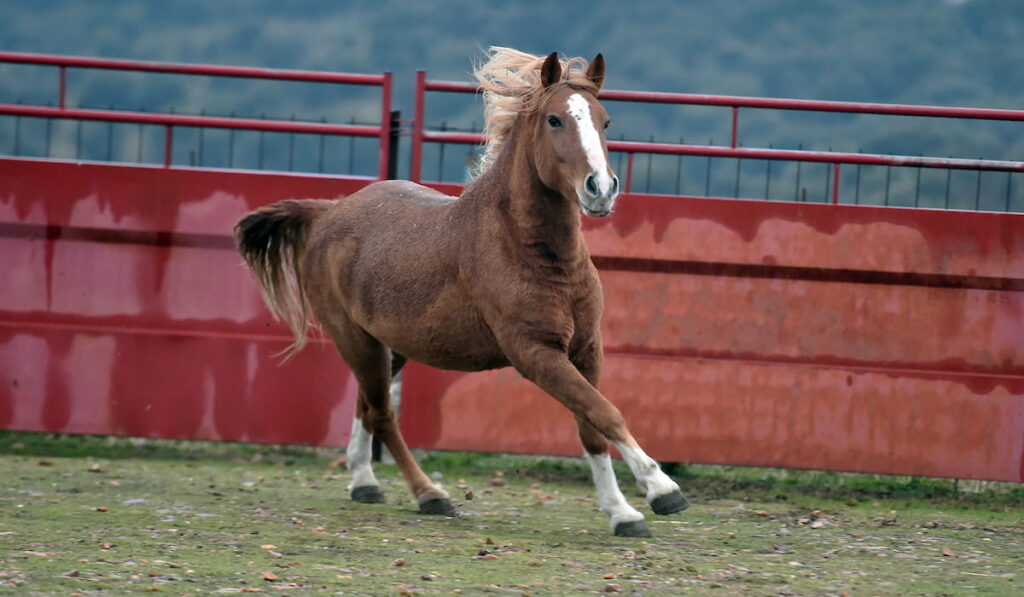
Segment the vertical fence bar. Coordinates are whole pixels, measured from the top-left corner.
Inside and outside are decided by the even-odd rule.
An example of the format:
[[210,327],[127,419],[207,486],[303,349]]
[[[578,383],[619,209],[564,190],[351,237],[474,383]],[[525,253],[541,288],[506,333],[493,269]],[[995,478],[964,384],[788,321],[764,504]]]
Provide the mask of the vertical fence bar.
[[[318,139],[319,143],[318,152],[318,173],[323,173],[324,163],[325,135],[320,134]],[[322,116],[320,120],[321,123],[326,123],[326,117]]]
[[[705,197],[710,197],[710,183],[711,177],[712,159],[709,155],[707,158],[706,172],[705,187]],[[709,139],[708,145],[713,147],[714,143],[713,137],[712,139]]]
[[738,136],[738,128],[739,106],[733,106],[732,109],[731,141],[731,148],[737,148]]
[[837,162],[833,164],[833,177],[832,200],[832,205],[839,205],[840,170],[841,164]]
[[736,170],[735,180],[734,187],[734,199],[739,197],[742,159],[737,157]]
[[411,157],[409,179],[414,182],[421,182],[422,154],[425,105],[426,73],[420,69],[416,74],[414,105],[414,118],[412,132],[412,138]]
[[[437,176],[436,181],[441,183],[443,180],[443,174],[444,160],[446,145],[444,142],[439,145],[439,155]],[[447,122],[443,121],[440,128],[443,133],[447,130]]]
[[[648,159],[647,164],[645,186],[645,192],[649,193],[650,191],[651,176],[652,170],[653,154],[648,154]],[[654,141],[654,137],[652,134],[650,137],[650,142],[653,143]]]
[[[234,149],[235,141],[235,129],[229,129],[228,136],[228,168],[232,168],[233,166]],[[235,117],[235,113],[233,110],[230,115],[233,119]]]
[[[287,167],[288,171],[292,171],[294,162],[294,149],[295,133],[289,133],[288,140],[288,158]],[[295,114],[292,112],[290,120],[295,123]]]
[[383,180],[388,178],[389,162],[390,154],[392,114],[391,106],[392,98],[392,72],[385,72],[383,76],[381,95],[380,138],[377,173],[378,179]]
[[626,178],[625,193],[631,193],[633,173],[634,153],[629,151],[627,154],[627,167]]
[[49,117],[46,121],[46,157],[49,158],[50,156],[50,139],[52,138],[53,126],[53,119]]
[[398,163],[401,111],[393,110],[389,116],[389,129],[390,133],[388,163],[388,168],[386,174],[387,179],[393,180],[398,178]]
[[1007,172],[1007,185],[1006,190],[1004,211],[1009,213],[1010,209],[1011,194],[1012,176],[1012,172]]
[[978,169],[977,173],[976,184],[976,189],[975,204],[974,209],[976,211],[980,209],[980,201],[981,179],[982,171]]
[[172,125],[165,125],[164,161],[164,168],[170,168],[172,159],[173,139]]
[[66,67],[62,65],[58,67],[59,73],[59,89],[58,104],[60,109],[65,109],[66,105]]

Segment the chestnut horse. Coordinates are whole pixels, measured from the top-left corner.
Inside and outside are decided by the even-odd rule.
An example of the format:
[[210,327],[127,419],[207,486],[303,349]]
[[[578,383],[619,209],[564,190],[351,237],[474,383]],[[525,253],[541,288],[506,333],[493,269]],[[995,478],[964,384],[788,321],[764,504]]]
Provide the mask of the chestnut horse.
[[629,431],[619,410],[597,390],[602,361],[601,333],[602,289],[583,239],[580,213],[595,217],[610,216],[620,185],[608,162],[605,132],[610,119],[596,97],[605,77],[601,53],[589,65],[578,57],[562,63],[555,53],[543,58],[504,48],[491,48],[489,58],[475,73],[484,90],[488,144],[480,172],[457,199],[407,181],[379,181],[339,201],[294,200],[272,204],[246,215],[235,227],[239,248],[261,285],[266,304],[295,332],[294,352],[302,348],[314,319],[327,333],[359,382],[359,397],[347,457],[352,476],[351,499],[362,502],[381,502],[384,498],[370,465],[371,437],[376,433],[392,454],[423,513],[453,514],[448,494],[423,473],[404,442],[389,402],[390,381],[408,359],[446,370],[477,371],[511,366],[574,413],[585,458],[591,467],[600,506],[617,536],[650,536],[643,515],[627,503],[616,482],[609,454],[609,441],[619,449],[655,514],[672,514],[688,506],[677,484],[644,452]]

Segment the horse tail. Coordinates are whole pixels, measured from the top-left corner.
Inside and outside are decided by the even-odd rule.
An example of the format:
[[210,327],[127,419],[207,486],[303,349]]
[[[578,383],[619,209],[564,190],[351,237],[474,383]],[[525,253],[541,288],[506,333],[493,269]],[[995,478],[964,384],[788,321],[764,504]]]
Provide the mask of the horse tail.
[[246,215],[233,227],[238,249],[259,283],[262,296],[276,320],[285,322],[294,335],[294,342],[281,353],[287,361],[304,348],[311,323],[311,306],[302,286],[302,269],[299,262],[305,250],[311,222],[332,205],[333,201],[311,200],[286,200],[262,207]]

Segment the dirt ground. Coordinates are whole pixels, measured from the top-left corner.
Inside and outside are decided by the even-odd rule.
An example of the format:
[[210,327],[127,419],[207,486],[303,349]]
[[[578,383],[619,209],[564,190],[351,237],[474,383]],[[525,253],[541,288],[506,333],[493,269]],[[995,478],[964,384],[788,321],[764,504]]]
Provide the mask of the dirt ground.
[[[0,595],[115,595],[148,591],[177,595],[255,592],[279,595],[333,594],[376,595],[431,593],[517,595],[633,594],[637,595],[1024,595],[1024,490],[1012,485],[722,467],[675,467],[674,471],[693,504],[687,511],[666,518],[649,514],[651,539],[614,538],[596,505],[585,467],[575,461],[490,455],[436,454],[424,458],[424,470],[438,478],[461,504],[458,519],[418,515],[394,467],[379,466],[388,504],[360,505],[347,499],[348,473],[330,464],[338,450],[0,433]],[[619,479],[630,500],[643,512],[650,512],[622,467]]]

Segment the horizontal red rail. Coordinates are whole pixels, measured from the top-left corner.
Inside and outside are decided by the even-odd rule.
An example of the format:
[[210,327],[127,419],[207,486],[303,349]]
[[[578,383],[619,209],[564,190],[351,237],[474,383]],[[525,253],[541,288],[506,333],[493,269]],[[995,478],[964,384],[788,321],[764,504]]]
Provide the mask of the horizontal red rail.
[[[633,153],[644,153],[734,158],[871,165],[995,171],[1024,172],[1024,162],[1015,161],[983,160],[849,153],[791,150],[721,147],[715,146],[669,144],[622,141],[608,141],[609,151]],[[482,134],[446,132],[431,132],[423,131],[423,141],[456,144],[482,144],[485,139]]]
[[95,68],[99,69],[214,76],[331,83],[380,86],[384,84],[386,75],[374,75],[276,69],[198,64],[182,64],[142,61],[120,60],[88,57],[0,52],[0,62],[82,68]]
[[[0,104],[0,114],[39,117],[162,125],[166,127],[164,149],[164,167],[170,167],[173,142],[172,126],[184,126],[366,137],[376,137],[380,140],[377,163],[378,179],[388,178],[391,147],[391,105],[392,73],[373,75],[196,64],[182,64],[72,56],[0,52],[0,63],[13,63],[59,67],[59,82],[57,108]],[[377,86],[381,88],[381,121],[378,127],[234,118],[227,118],[143,113],[139,112],[66,108],[66,71],[69,67],[142,72],[340,84]]]
[[0,104],[0,114],[33,117],[132,123],[158,125],[234,129],[313,134],[340,135],[364,137],[379,137],[382,129],[378,126],[351,125],[220,117],[89,109],[63,109],[55,107],[13,104]]
[[[993,109],[893,104],[779,98],[769,98],[738,96],[616,90],[603,90],[599,95],[601,100],[731,107],[740,107],[804,111],[814,111],[931,117],[1017,121],[1024,121],[1024,110]],[[477,84],[450,81],[426,81],[425,87],[426,91],[438,91],[468,93],[475,93],[479,91]]]
[[[739,142],[739,109],[746,108],[951,118],[985,120],[1024,121],[1024,110],[989,109],[772,98],[696,94],[605,90],[598,95],[603,100],[728,107],[732,108],[730,143],[728,147],[624,141],[608,141],[609,150],[628,153],[625,192],[631,192],[633,155],[637,153],[828,163],[833,164],[831,197],[832,203],[839,203],[840,164],[869,165],[985,171],[1024,172],[1024,162],[1014,161],[905,156],[775,149],[743,148]],[[481,134],[425,131],[423,121],[426,91],[476,93],[481,89],[474,83],[450,81],[427,81],[424,71],[417,74],[416,95],[416,121],[413,134],[412,164],[410,178],[420,181],[423,142],[466,144],[482,144],[485,140]]]

